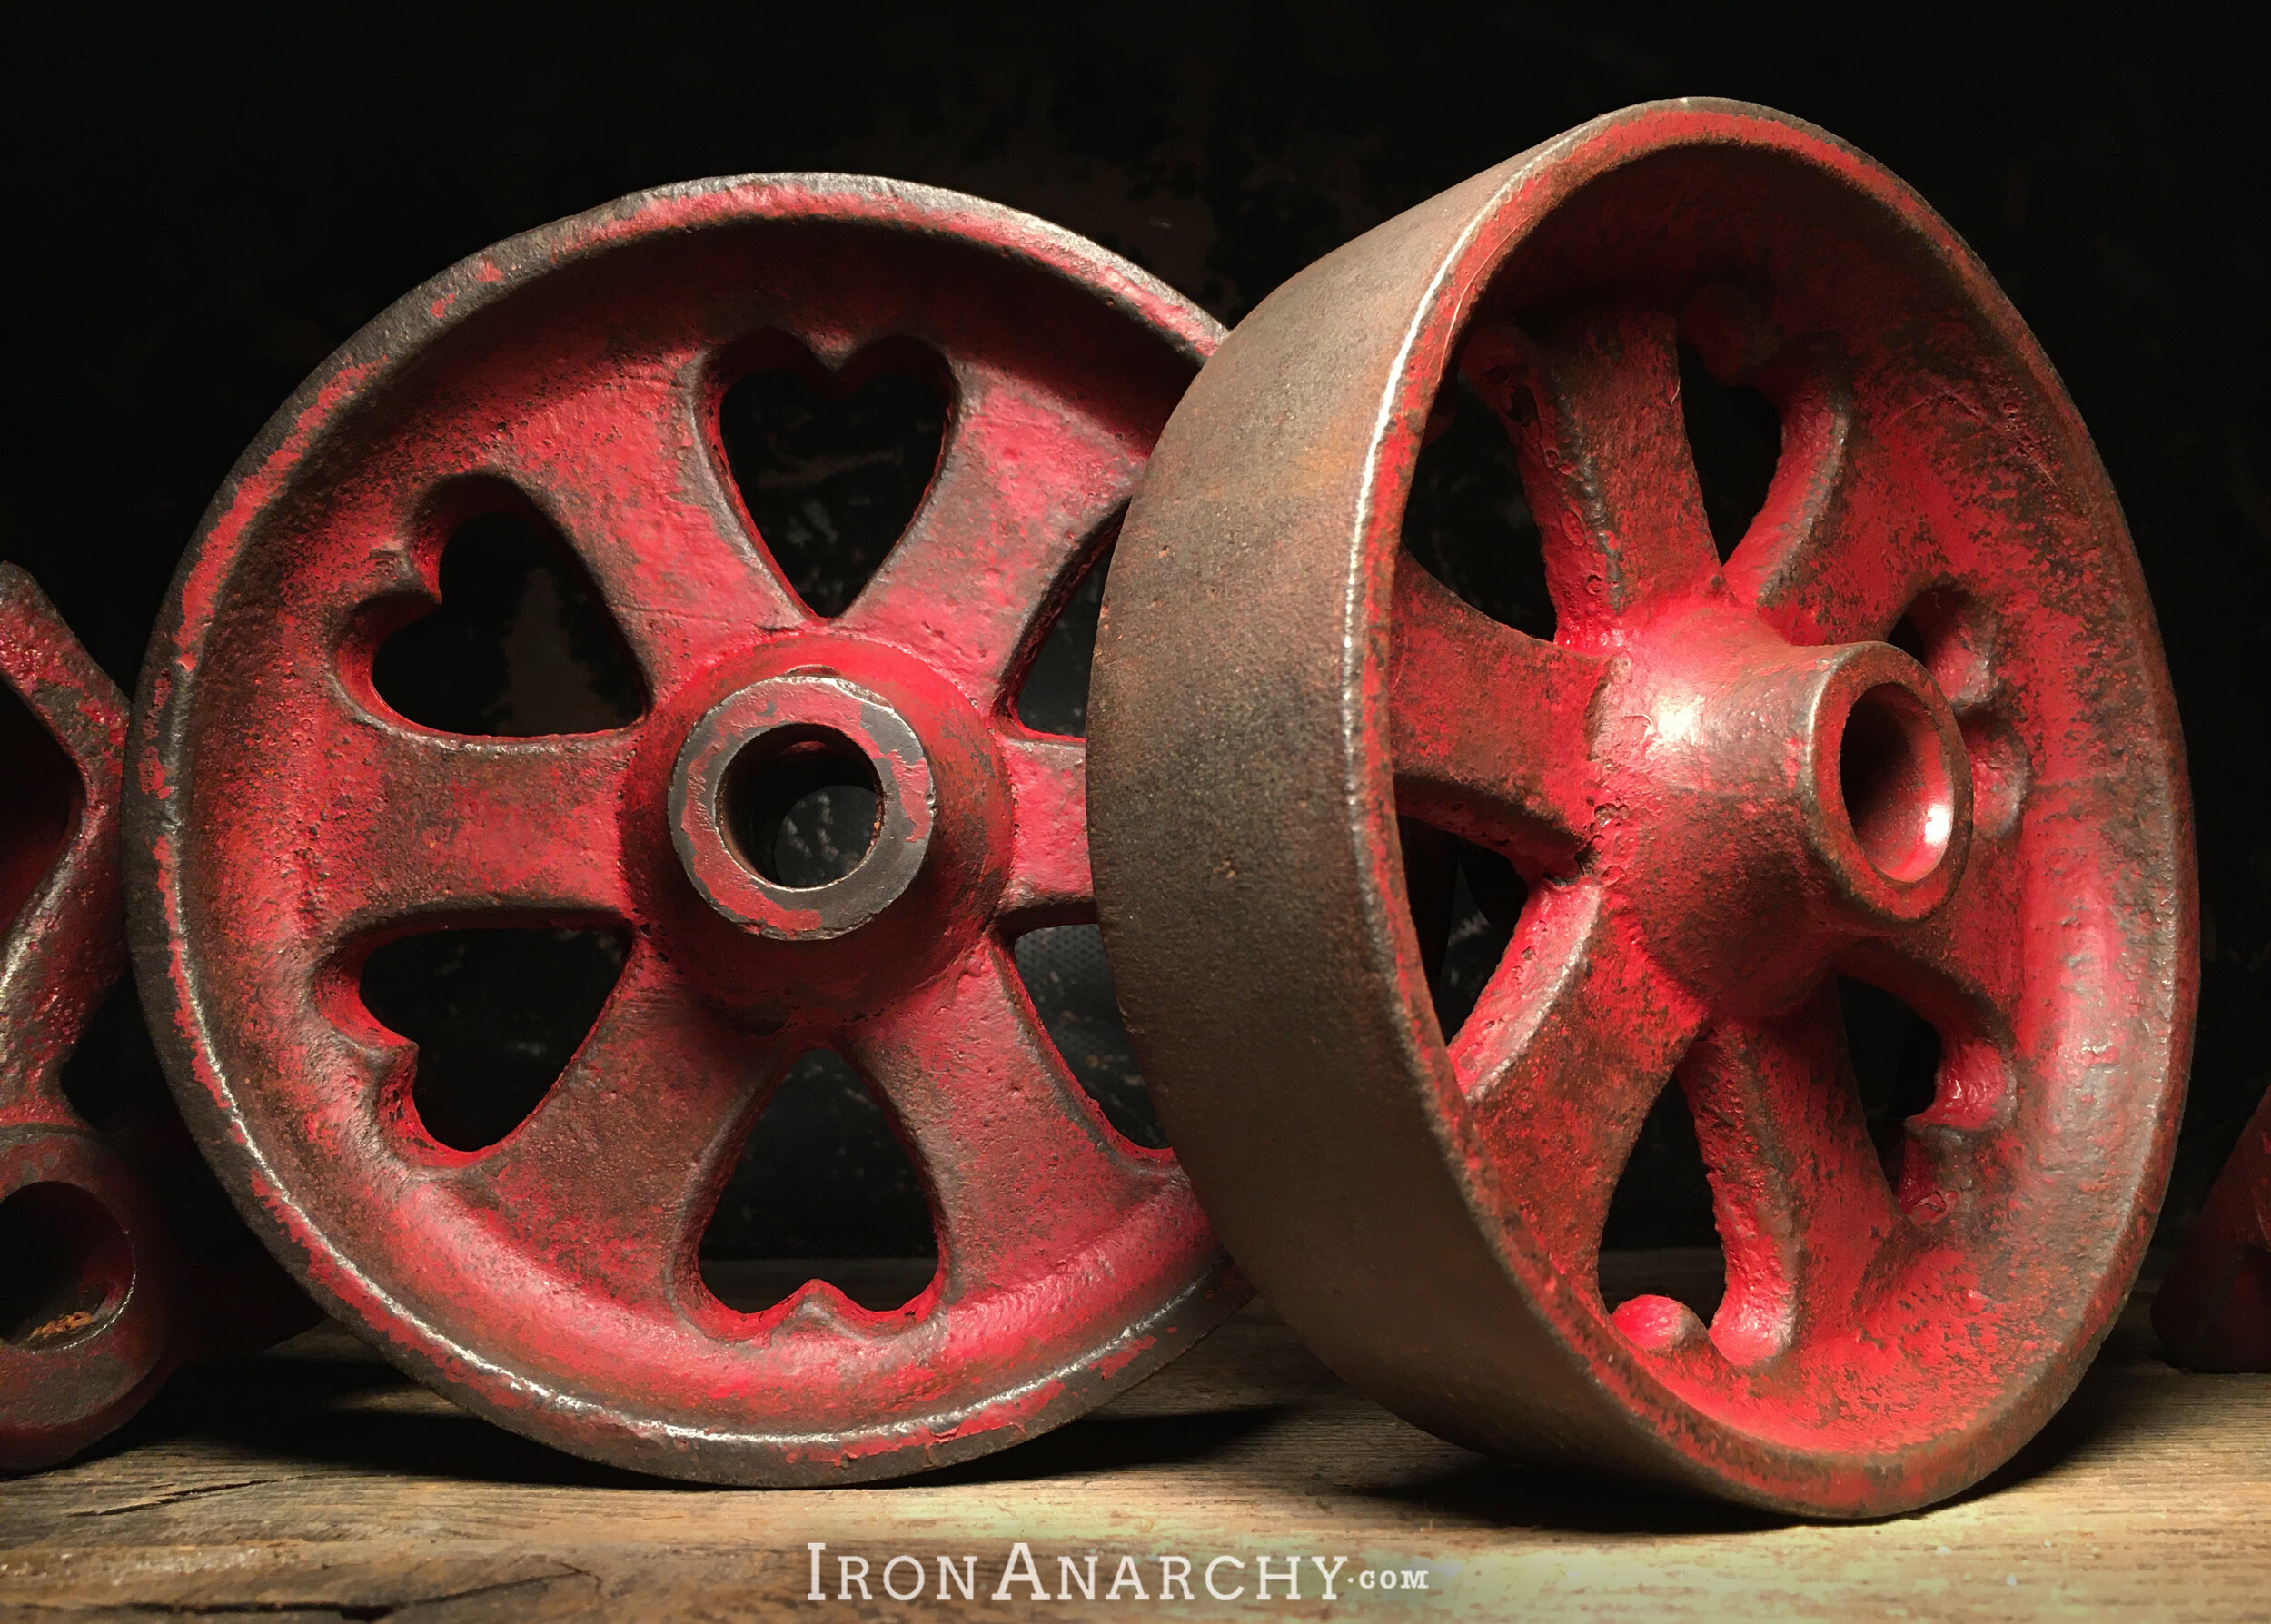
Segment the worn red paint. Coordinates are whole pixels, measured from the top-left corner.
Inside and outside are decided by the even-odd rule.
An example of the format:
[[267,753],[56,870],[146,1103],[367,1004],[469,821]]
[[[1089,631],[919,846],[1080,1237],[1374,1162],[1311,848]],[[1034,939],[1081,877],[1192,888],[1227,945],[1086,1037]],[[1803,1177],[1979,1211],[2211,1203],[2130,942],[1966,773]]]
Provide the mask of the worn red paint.
[[7,1233],[0,1269],[7,1323],[0,1326],[0,1470],[36,1469],[67,1458],[130,1417],[180,1361],[257,1345],[301,1327],[312,1312],[268,1267],[220,1267],[176,1246],[171,1217],[152,1189],[171,1186],[170,1169],[196,1156],[169,1113],[133,1114],[99,1134],[75,1113],[60,1086],[61,1072],[99,1003],[126,967],[118,858],[120,781],[127,724],[124,698],[87,655],[27,573],[0,566],[0,772],[9,782],[0,820],[0,1191]]
[[[1217,330],[1190,304],[1092,244],[977,200],[857,177],[790,176],[702,183],[633,197],[499,245],[400,302],[310,381],[240,462],[184,563],[147,662],[130,818],[138,970],[186,1114],[265,1237],[324,1301],[407,1368],[503,1424],[602,1460],[717,1481],[805,1482],[880,1476],[985,1452],[1072,1417],[1187,1347],[1241,1300],[1177,1164],[1116,1136],[1050,1048],[1007,953],[1017,930],[1091,917],[1081,742],[1023,729],[1010,702],[1055,608],[1086,568]],[[702,1286],[694,1249],[738,1147],[782,1067],[816,1042],[838,1045],[877,1083],[931,1190],[942,1261],[931,1287],[899,1312],[870,1313],[818,1282],[761,1314],[735,1313]],[[909,530],[845,615],[812,616],[774,568],[726,475],[715,411],[753,345],[776,357],[787,334],[821,379],[886,338],[932,351],[953,391],[943,460]],[[638,657],[651,705],[636,725],[608,734],[511,739],[449,737],[405,722],[372,688],[372,650],[436,596],[439,550],[456,522],[501,500],[533,502],[578,550]],[[610,925],[631,944],[619,988],[565,1074],[527,1123],[487,1152],[450,1151],[423,1134],[409,1091],[414,1052],[362,1009],[356,974],[373,945],[411,929],[507,922]],[[801,892],[768,883],[740,858],[717,802],[727,763],[787,730],[863,758],[888,794],[878,848],[843,881]]]
[[[1211,1216],[1259,1288],[1336,1370],[1414,1421],[1479,1449],[1638,1476],[1810,1515],[1881,1515],[1954,1493],[2007,1459],[2070,1391],[2134,1278],[2167,1175],[2194,1010],[2196,900],[2179,730],[2145,590],[2114,494],[2055,373],[1982,266],[1919,199],[1867,158],[1798,121],[1728,103],[1635,108],[1579,128],[1383,225],[1294,277],[1228,338],[1162,436],[1110,579],[1096,667],[1090,813],[1099,906],[1139,1062]],[[1542,531],[1557,635],[1537,641],[1469,609],[1401,552],[1399,532],[1425,424],[1454,368],[1501,413]],[[1729,1292],[1710,1325],[1668,1298],[1603,1302],[1596,1263],[1608,1203],[1650,1104],[1671,1079],[1685,1089],[1711,1176]],[[1494,847],[1530,886],[1512,948],[1463,1030],[1436,1029],[1398,831],[1399,813]],[[1723,566],[1706,528],[1680,413],[1676,339],[1778,404],[1785,448],[1763,510]],[[1937,1026],[1945,1053],[1934,1104],[1909,1120],[1895,1177],[1881,1170],[1849,1078],[1835,974],[1892,990]],[[1907,618],[1922,662],[1882,642]]]

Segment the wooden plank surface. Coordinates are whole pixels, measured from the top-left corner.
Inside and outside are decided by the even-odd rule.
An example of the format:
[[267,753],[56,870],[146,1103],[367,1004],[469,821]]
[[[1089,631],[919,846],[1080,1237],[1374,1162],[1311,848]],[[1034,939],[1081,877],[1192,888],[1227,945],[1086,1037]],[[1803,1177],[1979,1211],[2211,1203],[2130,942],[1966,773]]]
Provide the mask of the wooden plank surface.
[[[111,1446],[62,1471],[0,1485],[0,1619],[196,1615],[451,1621],[563,1618],[1010,1618],[1088,1612],[1212,1617],[2041,1619],[2127,1611],[2172,1620],[2271,1618],[2271,1378],[2183,1376],[2155,1359],[2136,1303],[2076,1399],[2048,1431],[1987,1487],[1949,1506],[1871,1525],[1820,1527],[1490,1463],[1413,1429],[1350,1392],[1258,1305],[1168,1371],[1106,1409],[1023,1448],[899,1485],[811,1492],[723,1491],[677,1487],[579,1462],[498,1431],[418,1388],[329,1326],[260,1358],[184,1374]],[[1255,1559],[1303,1558],[1298,1599],[1255,1599]],[[894,1603],[879,1582],[891,1556],[920,1558],[922,1599]],[[976,1599],[937,1600],[939,1556],[976,1559]],[[1191,1559],[1193,1601],[1160,1603],[1161,1557]],[[1097,1602],[1056,1600],[1066,1557],[1078,1577],[1096,1552]],[[867,1560],[870,1602],[837,1600],[842,1557]],[[993,1599],[1021,1541],[1051,1600],[1022,1583]],[[1105,1599],[1124,1555],[1145,1593]],[[822,1541],[826,1602],[811,1602],[809,1541]],[[1382,1592],[1377,1574],[1410,1570],[1425,1588]],[[1314,1563],[1343,1560],[1328,1602]],[[1205,1565],[1221,1555],[1215,1587],[1235,1599],[1208,1598]],[[903,1562],[891,1574],[904,1595],[916,1570]]]

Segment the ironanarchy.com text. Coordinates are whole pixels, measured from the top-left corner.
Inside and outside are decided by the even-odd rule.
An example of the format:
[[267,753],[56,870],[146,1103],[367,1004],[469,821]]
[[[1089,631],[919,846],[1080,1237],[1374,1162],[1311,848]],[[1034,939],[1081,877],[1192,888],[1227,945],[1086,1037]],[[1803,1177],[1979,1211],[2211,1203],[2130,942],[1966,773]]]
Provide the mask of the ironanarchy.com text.
[[1123,1555],[1113,1559],[1093,1552],[1055,1558],[1056,1571],[1048,1576],[1026,1542],[1017,1540],[997,1564],[972,1555],[828,1556],[825,1541],[808,1542],[809,1586],[805,1600],[817,1601],[951,1599],[1131,1601],[1200,1600],[1202,1594],[1217,1601],[1338,1600],[1344,1590],[1431,1589],[1431,1570],[1364,1567],[1349,1570],[1347,1556]]

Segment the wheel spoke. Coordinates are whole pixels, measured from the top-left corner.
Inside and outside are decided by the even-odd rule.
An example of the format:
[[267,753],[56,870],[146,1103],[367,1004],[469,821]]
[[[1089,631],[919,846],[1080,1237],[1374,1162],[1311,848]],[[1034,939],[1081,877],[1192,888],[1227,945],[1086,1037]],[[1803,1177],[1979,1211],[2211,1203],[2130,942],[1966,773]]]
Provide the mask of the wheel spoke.
[[236,815],[268,830],[268,848],[301,870],[302,914],[323,918],[335,941],[385,923],[498,911],[544,916],[622,916],[629,910],[620,846],[620,804],[634,744],[629,732],[524,739],[473,738],[427,732],[340,707],[326,707],[322,739],[302,758],[322,761],[322,769],[275,775],[273,797],[246,800]]
[[1479,324],[1468,341],[1463,368],[1505,416],[1542,539],[1548,583],[1562,640],[1584,648],[1607,640],[1618,624],[1646,618],[1653,605],[1704,589],[1720,569],[1681,418],[1675,324],[1670,314],[1634,305],[1592,309],[1523,331],[1502,322]]
[[1003,755],[1008,769],[1014,807],[1011,870],[1002,906],[1004,915],[1048,916],[1051,923],[1073,923],[1093,912],[1093,893],[1086,839],[1085,744],[1078,740],[1040,736],[1012,736],[1002,739]]
[[762,632],[795,627],[809,617],[771,561],[750,539],[691,405],[695,391],[685,381],[700,364],[694,359],[658,362],[644,357],[610,366],[516,428],[497,453],[504,471],[540,502],[589,569],[656,691],[663,692],[726,655],[744,649]]
[[1847,1051],[1834,983],[1827,982],[1800,1008],[1775,1021],[1721,1024],[1700,1037],[1679,1068],[1713,1192],[1714,1212],[1727,1266],[1727,1292],[1711,1329],[1712,1341],[1734,1364],[1754,1366],[1788,1351],[1802,1333],[1854,1313],[1871,1266],[1902,1226],[1901,1216],[1870,1141]]
[[[1957,891],[1934,916],[1899,934],[1869,940],[1848,951],[1844,963],[1857,974],[1900,995],[1946,1032],[1951,1029],[1998,1045],[2008,1040],[2022,991],[2023,966],[2029,959],[2025,938],[2035,931],[2057,932],[2058,921],[2030,922],[2024,912],[2024,871],[2012,837],[1990,840],[1975,832]],[[2063,953],[2053,947],[2053,961]]]
[[1171,1161],[1132,1151],[1113,1135],[1050,1045],[1002,947],[988,938],[958,965],[904,998],[883,1017],[847,1033],[853,1059],[885,1094],[923,1169],[934,1200],[949,1294],[1009,1288],[1058,1272],[1130,1213],[1148,1202],[1188,1200]]
[[454,1174],[459,1193],[549,1272],[589,1282],[613,1301],[676,1312],[674,1292],[683,1272],[691,1269],[699,1235],[761,1086],[787,1055],[780,1043],[728,1028],[687,991],[661,956],[637,946],[599,1021],[531,1118],[491,1152]]
[[957,400],[937,472],[908,529],[842,619],[845,629],[897,642],[956,683],[983,711],[996,708],[1018,661],[1088,543],[1128,497],[1146,455],[1057,395],[1018,377],[966,362],[957,369]]
[[1937,555],[1917,524],[1900,527],[1898,517],[1915,509],[1915,498],[1882,448],[1857,418],[1851,389],[1838,369],[1825,363],[1809,366],[1796,383],[1779,393],[1783,447],[1761,510],[1726,567],[1728,588],[1786,638],[1802,645],[1881,639],[1933,575]]
[[1494,846],[1573,847],[1591,827],[1590,711],[1607,663],[1501,626],[1461,601],[1423,569],[1407,559],[1395,571],[1390,700],[1399,809],[1436,827]]
[[1701,1005],[1653,962],[1590,882],[1542,887],[1534,893],[1506,956],[1453,1046],[1451,1056],[1502,1189],[1519,1209],[1557,1270],[1590,1279],[1611,1198],[1642,1124],[1704,1019]]

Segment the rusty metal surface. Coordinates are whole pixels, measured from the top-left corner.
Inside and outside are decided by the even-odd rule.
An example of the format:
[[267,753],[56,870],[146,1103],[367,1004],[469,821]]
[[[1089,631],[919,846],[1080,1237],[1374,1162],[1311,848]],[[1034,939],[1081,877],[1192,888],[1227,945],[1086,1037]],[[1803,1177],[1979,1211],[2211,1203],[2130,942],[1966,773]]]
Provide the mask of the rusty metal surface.
[[[1243,1269],[1328,1363],[1411,1420],[1482,1450],[1656,1480],[1809,1515],[1866,1517],[1929,1503],[1978,1480],[2025,1441],[2070,1391],[2137,1270],[2167,1172],[2192,1026],[2197,908],[2179,732],[2149,608],[2116,498],[2057,377],[1986,271],[1919,199],[1872,162],[1807,124],[1740,104],[1654,104],[1594,121],[1392,220],[1294,278],[1228,337],[1162,436],[1108,582],[1093,701],[1091,829],[1100,910],[1136,1054],[1171,1137]],[[1542,538],[1554,639],[1529,638],[1472,609],[1401,553],[1399,528],[1427,424],[1456,369],[1504,421]],[[1597,1263],[1606,1207],[1644,1115],[1673,1079],[1693,1110],[1727,1263],[1727,1294],[1709,1326],[1668,1297],[1602,1301]],[[1512,945],[1463,1026],[1439,1030],[1406,883],[1398,813],[1501,853],[1528,886]],[[1777,406],[1783,450],[1762,509],[1723,563],[1707,528],[1683,426],[1674,341]],[[1908,1119],[1888,1171],[1861,1124],[1832,976],[1871,981],[1930,1020],[1943,1056],[1931,1104]]]
[[[239,463],[184,561],[146,663],[129,795],[134,943],[145,1002],[186,1115],[262,1233],[317,1296],[405,1368],[503,1425],[597,1459],[707,1480],[803,1484],[898,1473],[997,1449],[1077,1414],[1188,1346],[1243,1298],[1173,1157],[1122,1139],[1065,1071],[1009,960],[1016,932],[1091,918],[1082,742],[1023,728],[1010,701],[1054,611],[1092,560],[1216,328],[1167,289],[1096,247],[1015,213],[944,192],[853,177],[787,175],[708,182],[640,194],[500,244],[407,296],[317,371]],[[940,1259],[931,1284],[901,1310],[871,1312],[818,1281],[759,1313],[728,1308],[702,1284],[695,1246],[740,1144],[784,1067],[815,1044],[838,1048],[874,1084],[928,1188]],[[532,508],[570,543],[620,624],[650,697],[639,720],[612,731],[516,738],[449,735],[403,720],[372,686],[377,644],[437,601],[439,551],[456,523],[493,508]],[[361,962],[406,932],[472,925],[580,926],[621,932],[629,956],[598,1023],[531,1117],[487,1150],[454,1150],[424,1132],[412,1095],[415,1048],[373,1019],[355,992]],[[907,533],[840,617],[813,615],[787,584],[727,478],[716,409],[739,373],[787,364],[830,391],[893,367],[944,381],[950,415],[939,466]],[[883,807],[877,846],[851,874],[811,888],[780,885],[733,835],[736,774],[799,773],[818,757],[866,774]]]

